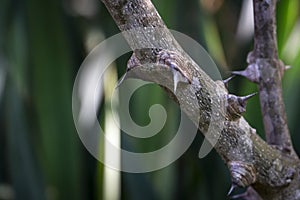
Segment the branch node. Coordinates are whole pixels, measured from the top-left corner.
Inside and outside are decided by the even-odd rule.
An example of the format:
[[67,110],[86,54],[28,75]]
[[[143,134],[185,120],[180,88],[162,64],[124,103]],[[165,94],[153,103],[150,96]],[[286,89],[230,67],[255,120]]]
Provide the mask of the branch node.
[[192,83],[192,81],[191,79],[179,66],[186,64],[184,60],[180,54],[173,51],[165,50],[160,50],[157,55],[156,62],[157,64],[161,64],[169,66],[172,70],[174,76],[174,90],[175,92],[176,88],[175,82],[177,82],[177,80],[175,80],[176,77],[178,77],[177,73],[174,72],[175,70],[180,73],[182,77],[180,78],[181,82],[186,82],[190,84]]
[[256,179],[256,169],[253,164],[241,161],[230,161],[228,164],[229,169],[231,174],[232,183],[236,185],[241,187],[245,187],[249,186],[254,183],[255,183]]
[[235,120],[239,119],[246,110],[247,101],[251,98],[257,94],[258,93],[254,93],[249,95],[241,97],[230,94],[227,95],[227,113],[229,118],[235,121]]

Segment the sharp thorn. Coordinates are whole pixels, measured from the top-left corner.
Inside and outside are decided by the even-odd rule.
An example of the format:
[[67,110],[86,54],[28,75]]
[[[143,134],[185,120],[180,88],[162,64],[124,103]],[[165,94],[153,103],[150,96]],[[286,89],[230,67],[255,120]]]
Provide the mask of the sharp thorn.
[[117,85],[116,85],[115,89],[119,88],[119,87],[124,81],[125,80],[128,78],[127,75],[129,73],[126,72],[118,81]]
[[249,77],[248,72],[245,70],[241,71],[233,71],[231,72],[232,76],[241,76],[246,78],[251,81]]
[[243,106],[242,107],[246,108],[247,101],[253,97],[254,96],[258,94],[257,92],[254,93],[246,96],[238,97],[238,99],[239,103]]
[[232,71],[231,74],[234,75],[245,76],[245,72],[246,73],[243,69],[243,71]]
[[174,94],[176,94],[177,86],[178,85],[181,74],[176,70],[174,68],[170,69],[172,70],[173,76],[173,85],[174,89],[173,87]]
[[259,73],[256,65],[254,64],[250,64],[252,65],[248,65],[248,66],[245,70],[241,71],[232,71],[231,74],[233,75],[237,75],[242,76],[246,78],[252,82],[257,83],[259,82]]
[[228,82],[234,78],[236,76],[234,75],[233,75],[228,78],[224,80],[223,81],[223,82],[227,89],[228,85]]
[[243,101],[247,101],[248,100],[254,96],[258,94],[258,92],[256,92],[242,97],[240,97]]
[[188,83],[189,83],[189,81],[181,72],[176,69],[171,67],[171,69],[173,76],[173,86],[174,94],[176,93],[177,87],[179,82]]
[[233,184],[232,184],[230,188],[228,194],[227,192],[227,196],[230,196],[235,188],[237,188],[237,185]]

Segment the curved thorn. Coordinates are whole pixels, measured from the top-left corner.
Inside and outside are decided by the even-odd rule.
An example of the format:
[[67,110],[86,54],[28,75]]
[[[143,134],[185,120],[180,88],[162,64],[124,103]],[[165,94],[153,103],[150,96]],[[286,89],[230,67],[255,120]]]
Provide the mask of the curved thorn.
[[224,80],[223,81],[224,84],[227,89],[228,87],[228,82],[233,79],[236,75],[233,75],[228,78]]
[[179,72],[174,69],[172,69],[173,77],[173,88],[174,94],[176,94],[177,86],[179,82],[179,78],[180,78]]
[[126,79],[134,77],[134,75],[132,73],[132,69],[127,69],[124,75],[119,79],[117,84],[115,88],[116,89],[120,87],[120,86]]
[[228,194],[227,192],[227,196],[230,196],[235,188],[237,188],[237,185],[233,184],[232,184],[230,188]]
[[128,78],[127,75],[129,73],[126,72],[118,81],[116,87],[115,85],[115,89],[119,88],[120,85]]

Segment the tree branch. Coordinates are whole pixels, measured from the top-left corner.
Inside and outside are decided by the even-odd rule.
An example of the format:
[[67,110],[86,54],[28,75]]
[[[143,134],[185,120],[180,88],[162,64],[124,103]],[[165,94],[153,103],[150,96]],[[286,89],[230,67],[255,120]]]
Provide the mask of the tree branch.
[[255,27],[254,48],[253,52],[249,56],[249,65],[256,65],[258,70],[260,102],[261,105],[266,138],[267,143],[280,146],[284,149],[290,151],[295,155],[296,155],[293,149],[287,124],[287,120],[282,95],[281,81],[285,67],[282,62],[278,58],[277,47],[276,24],[276,17],[275,13],[276,9],[276,0],[272,0],[268,1],[264,0],[253,0],[254,4]]
[[[123,33],[134,53],[129,61],[127,70],[136,77],[162,85],[168,88],[173,88],[176,73],[180,73],[182,81],[178,85],[176,92],[176,98],[180,104],[181,108],[199,128],[211,142],[217,138],[217,142],[214,147],[227,165],[230,171],[233,184],[244,187],[253,186],[263,199],[300,199],[299,166],[299,160],[294,157],[284,156],[282,152],[276,148],[270,146],[259,137],[256,132],[245,120],[241,115],[245,105],[243,98],[237,97],[228,93],[222,82],[218,81],[214,81],[207,75],[200,68],[182,49],[164,24],[150,0],[102,0],[111,14],[121,31],[127,31]],[[210,126],[214,126],[214,130],[220,130],[220,138],[216,132],[208,132]],[[159,31],[142,31],[146,28],[159,28]],[[212,110],[220,105],[224,105],[225,109]],[[146,46],[154,48],[141,48]]]
[[258,84],[259,90],[260,102],[266,138],[267,142],[272,145],[276,145],[280,149],[297,157],[297,156],[293,148],[287,124],[287,120],[282,95],[281,81],[285,68],[284,64],[279,60],[277,50],[276,25],[276,0],[253,0],[254,8],[255,35],[254,36],[254,50],[248,54],[248,59],[247,59],[249,66],[243,72],[234,72],[232,73],[244,76],[253,82]]

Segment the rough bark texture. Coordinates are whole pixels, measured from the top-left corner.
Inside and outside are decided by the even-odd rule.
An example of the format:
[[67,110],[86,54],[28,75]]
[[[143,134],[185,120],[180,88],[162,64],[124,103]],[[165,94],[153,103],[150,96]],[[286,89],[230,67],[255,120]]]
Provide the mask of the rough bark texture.
[[249,56],[249,63],[257,65],[260,77],[259,80],[259,90],[263,119],[265,130],[266,139],[269,144],[277,145],[294,152],[291,141],[289,131],[287,125],[287,120],[282,95],[281,81],[285,67],[282,62],[278,59],[276,29],[276,18],[275,14],[276,8],[276,0],[266,1],[254,0],[255,31],[254,50]]
[[[255,0],[255,12],[263,12],[266,16],[256,16],[255,22],[264,21],[264,17],[270,21],[256,24],[256,30],[255,49],[250,57],[250,64],[258,65],[260,70],[256,70],[260,78],[255,82],[259,83],[261,102],[263,104],[264,120],[268,142],[289,149],[292,153],[265,142],[256,134],[256,130],[251,127],[241,115],[245,107],[245,103],[242,98],[229,94],[222,82],[211,80],[182,49],[173,37],[163,22],[150,0],[102,0],[111,14],[121,31],[125,31],[124,35],[134,53],[129,61],[127,70],[136,77],[162,85],[168,88],[174,88],[174,74],[179,73],[181,78],[176,91],[176,99],[182,108],[211,142],[217,138],[217,142],[214,147],[227,165],[230,171],[233,184],[244,187],[251,186],[256,190],[263,199],[281,199],[290,200],[300,199],[299,161],[292,150],[284,112],[284,107],[282,102],[280,81],[283,74],[281,68],[273,64],[278,62],[275,29],[268,26],[275,26],[274,16],[275,1],[267,0],[263,1]],[[259,199],[250,188],[250,193],[244,199]],[[220,138],[216,132],[208,131],[212,126],[214,130],[220,130]],[[152,31],[146,28],[160,27],[159,31]],[[270,44],[261,44],[261,40],[270,40]],[[173,98],[172,89],[166,89]],[[265,67],[264,60],[271,61]],[[261,31],[268,31],[263,35]],[[272,73],[272,80],[268,77]],[[146,46],[149,48],[138,48]]]

